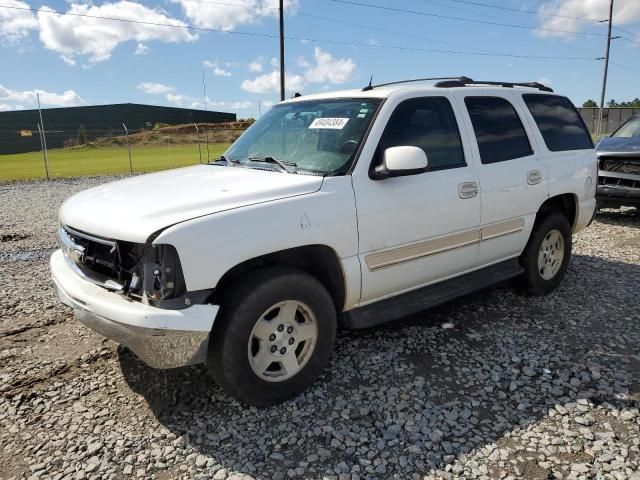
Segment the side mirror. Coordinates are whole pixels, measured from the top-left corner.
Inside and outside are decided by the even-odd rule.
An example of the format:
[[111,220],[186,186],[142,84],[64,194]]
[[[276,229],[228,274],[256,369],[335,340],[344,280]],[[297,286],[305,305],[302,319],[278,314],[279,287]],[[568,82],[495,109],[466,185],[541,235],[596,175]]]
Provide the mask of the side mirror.
[[393,177],[413,175],[423,173],[428,169],[428,160],[426,154],[421,148],[413,146],[398,146],[389,148],[384,151],[382,164],[375,168],[373,178],[376,179],[383,179]]

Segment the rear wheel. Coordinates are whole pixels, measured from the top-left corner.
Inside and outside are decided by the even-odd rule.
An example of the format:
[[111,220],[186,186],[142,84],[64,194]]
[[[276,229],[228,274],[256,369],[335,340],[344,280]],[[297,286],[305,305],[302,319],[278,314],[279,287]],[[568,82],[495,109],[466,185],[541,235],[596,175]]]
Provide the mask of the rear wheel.
[[313,277],[297,270],[277,268],[266,268],[249,273],[227,291],[211,336],[207,365],[217,383],[232,396],[249,405],[266,406],[280,402],[298,394],[314,382],[328,363],[335,339],[336,327],[336,312],[332,299],[324,286]]
[[540,221],[535,224],[527,245],[519,260],[525,271],[521,282],[526,292],[533,295],[545,295],[557,288],[565,274],[571,255],[572,241],[569,222],[565,215],[559,212],[554,212],[547,215]]

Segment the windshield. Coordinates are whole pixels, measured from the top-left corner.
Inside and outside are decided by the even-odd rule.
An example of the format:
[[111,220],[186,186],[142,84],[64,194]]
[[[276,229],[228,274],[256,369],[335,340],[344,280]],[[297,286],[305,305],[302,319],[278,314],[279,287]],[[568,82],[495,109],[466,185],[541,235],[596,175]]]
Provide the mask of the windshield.
[[636,137],[640,137],[640,115],[632,118],[619,128],[612,136],[613,137],[627,138]]
[[244,163],[274,159],[293,166],[292,172],[300,169],[324,173],[342,173],[347,170],[381,102],[381,99],[327,99],[321,100],[305,101],[276,105],[258,120],[225,152],[224,157],[230,161]]

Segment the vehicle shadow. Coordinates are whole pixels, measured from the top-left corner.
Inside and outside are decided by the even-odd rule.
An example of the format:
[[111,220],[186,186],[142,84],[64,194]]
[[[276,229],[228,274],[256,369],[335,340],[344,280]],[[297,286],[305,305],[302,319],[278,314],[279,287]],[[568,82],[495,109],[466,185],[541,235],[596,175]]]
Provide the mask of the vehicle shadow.
[[[190,446],[213,460],[211,464],[258,478],[273,478],[276,471],[285,474],[296,467],[304,469],[304,476],[313,478],[359,470],[361,476],[409,478],[414,473],[424,474],[489,445],[515,446],[511,432],[540,421],[556,422],[561,415],[549,418],[549,410],[558,405],[571,409],[588,409],[585,402],[611,409],[640,405],[640,314],[637,308],[637,292],[628,286],[629,279],[640,278],[640,266],[575,254],[560,290],[544,298],[520,296],[508,282],[389,325],[361,331],[342,331],[338,336],[335,354],[324,376],[306,393],[279,406],[264,409],[246,408],[223,393],[200,366],[163,371],[148,368],[132,354],[120,349],[119,359],[127,384],[146,399],[159,422],[177,435],[183,435]],[[527,459],[526,478],[548,478],[551,471]],[[585,455],[577,441],[574,447],[577,460]],[[601,409],[589,411],[595,423]],[[487,473],[498,478],[498,470]]]

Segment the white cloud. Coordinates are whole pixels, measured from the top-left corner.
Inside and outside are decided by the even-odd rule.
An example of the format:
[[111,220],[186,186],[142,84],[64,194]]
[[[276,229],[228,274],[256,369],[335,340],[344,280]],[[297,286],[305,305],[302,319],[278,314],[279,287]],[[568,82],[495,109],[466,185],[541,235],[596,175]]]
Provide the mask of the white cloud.
[[204,67],[210,68],[215,76],[223,76],[228,77],[232,75],[229,71],[225,70],[219,66],[217,61],[211,61],[207,60],[203,62]]
[[134,52],[134,55],[139,55],[139,56],[143,55],[147,55],[149,53],[150,49],[148,46],[142,43],[138,43]]
[[[246,91],[252,93],[269,93],[278,92],[280,89],[280,76],[279,71],[273,71],[272,73],[261,75],[252,80],[248,79],[244,80],[241,84],[241,88]],[[293,74],[285,74],[285,82],[287,90],[292,91],[296,91],[303,90],[305,85],[304,76]]]
[[322,50],[316,46],[314,53],[315,65],[310,67],[305,73],[306,80],[312,83],[323,83],[340,84],[349,81],[353,76],[356,70],[356,63],[351,59],[334,59],[331,54]]
[[[181,6],[185,15],[195,26],[205,28],[212,28],[230,31],[243,24],[255,24],[265,18],[278,16],[278,0],[245,0],[241,3],[206,3],[189,0],[172,0]],[[284,0],[285,11],[289,14],[295,14],[298,7],[298,0]]]
[[[323,83],[340,84],[351,80],[356,70],[356,63],[351,59],[335,59],[331,54],[316,47],[314,53],[314,64],[301,57],[297,58],[297,65],[305,69],[304,75],[287,73],[285,79],[287,91],[302,91],[307,83]],[[277,59],[271,58],[271,64],[274,69],[271,73],[267,73],[252,79],[247,79],[242,82],[241,89],[253,93],[269,93],[278,92],[280,88],[280,78],[279,71],[275,69],[279,65]]]
[[546,77],[542,77],[538,79],[537,82],[542,84],[546,86],[550,86],[552,85],[552,81],[548,78]]
[[[242,110],[249,110],[256,106],[254,102],[245,100],[233,101],[214,101],[207,97],[206,98],[206,103],[207,109],[215,109],[231,111]],[[165,98],[172,104],[179,107],[188,108],[200,109],[204,108],[204,104],[201,99],[197,99],[188,95],[176,93],[167,93]]]
[[254,107],[254,102],[248,101],[208,101],[207,104],[208,107],[224,109],[231,110],[246,110],[250,109]]
[[[198,37],[182,28],[174,28],[145,24],[101,20],[96,18],[84,18],[80,22],[76,16],[59,15],[52,13],[38,12],[38,19],[40,27],[40,38],[46,48],[58,52],[68,61],[78,55],[87,55],[92,63],[107,60],[120,43],[128,41],[136,41],[140,43],[157,40],[167,43],[185,42],[194,41]],[[97,6],[89,4],[71,4],[68,13],[135,20],[144,20],[144,22],[169,24],[184,27],[185,23],[169,16],[161,9],[148,7],[130,0],[124,0]],[[48,6],[41,9],[51,10]]]
[[4,103],[0,104],[0,111],[6,111],[21,110],[27,108],[22,105],[14,104],[15,105],[7,104],[2,104]]
[[[25,105],[33,105],[37,104],[37,95],[39,94],[41,105],[66,107],[71,106],[76,106],[84,103],[81,97],[73,90],[67,90],[60,94],[54,93],[39,89],[29,90],[22,90],[24,91],[9,89],[0,84],[0,101],[18,102]],[[23,105],[14,105],[17,107]]]
[[187,95],[169,93],[165,96],[168,101],[176,106],[184,108],[192,108],[197,109],[202,108],[202,103],[194,98]]
[[[545,16],[540,16],[540,27],[550,29],[580,31],[590,24],[566,17],[575,17],[598,21],[608,18],[609,0],[551,0],[542,4],[538,11],[542,13],[549,13],[563,17]],[[613,25],[622,25],[640,22],[640,0],[616,0],[614,7]],[[538,30],[538,35],[543,37],[560,36],[573,36],[569,33]]]
[[66,55],[60,55],[60,57],[63,61],[63,62],[67,64],[67,65],[74,66],[76,65],[76,62],[74,58]]
[[161,83],[147,82],[138,84],[137,88],[147,94],[157,95],[162,94],[166,94],[175,90],[175,88]]
[[[0,40],[11,44],[15,44],[29,35],[30,31],[34,30],[38,28],[38,22],[34,14],[30,11],[4,8],[0,9]],[[22,8],[31,8],[27,3],[17,0],[3,0],[2,4],[6,6]]]
[[311,67],[311,65],[307,59],[305,57],[301,56],[297,58],[296,63],[301,67],[306,69]]
[[261,61],[257,60],[253,60],[255,61],[250,62],[248,66],[249,71],[255,73],[262,72],[263,68]]

